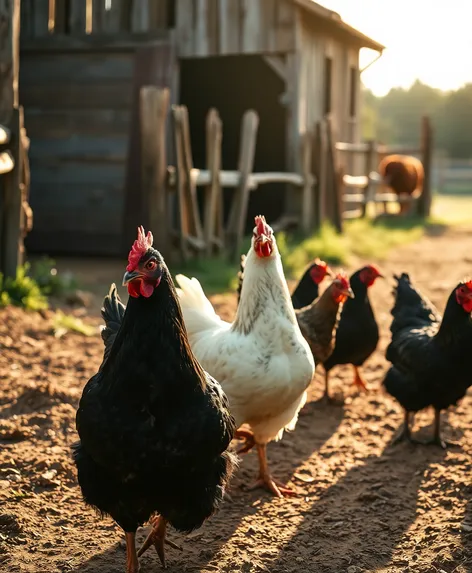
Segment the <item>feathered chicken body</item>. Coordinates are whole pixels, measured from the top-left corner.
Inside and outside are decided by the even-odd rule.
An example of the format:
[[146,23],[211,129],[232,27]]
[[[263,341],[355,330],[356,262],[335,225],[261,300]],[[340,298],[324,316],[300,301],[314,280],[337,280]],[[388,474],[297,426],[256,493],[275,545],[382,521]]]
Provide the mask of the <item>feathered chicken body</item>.
[[320,297],[315,301],[309,305],[301,309],[295,311],[298,323],[302,333],[309,345],[316,363],[326,361],[334,350],[335,335],[342,307],[346,299],[354,297],[348,278],[344,273],[339,273],[336,277]]
[[470,365],[470,350],[472,346],[472,281],[465,281],[457,285],[450,295],[447,302],[443,318],[429,300],[413,287],[407,274],[403,273],[400,277],[396,277],[395,302],[392,312],[393,320],[391,327],[392,340],[387,349],[386,357],[392,364],[383,382],[387,392],[397,399],[405,410],[405,425],[397,440],[405,438],[411,440],[409,414],[430,406],[435,409],[435,430],[432,442],[445,445],[440,436],[440,412],[460,400],[472,384],[472,373]]
[[326,374],[325,396],[329,398],[328,391],[329,372],[334,366],[344,364],[352,364],[354,371],[354,383],[365,390],[366,386],[360,374],[359,369],[375,350],[379,340],[379,330],[368,294],[368,288],[374,283],[377,278],[382,276],[379,270],[373,265],[367,265],[354,273],[350,278],[350,283],[355,297],[347,300],[343,306],[338,326],[336,330],[335,345],[333,352],[323,363]]
[[284,275],[280,256],[272,230],[265,222],[264,217],[257,217],[251,247],[247,255],[240,303],[233,323],[224,322],[216,314],[197,279],[190,279],[182,275],[175,277],[182,290],[178,289],[183,313],[193,350],[204,367],[220,381],[229,400],[231,411],[238,427],[245,423],[251,427],[254,442],[257,446],[261,464],[260,480],[277,496],[287,490],[276,484],[268,472],[265,461],[265,445],[272,440],[281,439],[284,429],[294,429],[299,412],[306,400],[306,390],[313,376],[314,362],[308,345],[300,332]]
[[137,573],[138,567],[134,538],[135,530],[156,512],[160,515],[141,552],[153,543],[164,563],[164,546],[165,536],[166,523],[170,523],[179,531],[188,532],[200,526],[219,506],[234,463],[234,456],[225,451],[234,435],[235,426],[226,397],[218,383],[202,369],[191,350],[172,279],[160,254],[152,248],[152,236],[145,236],[141,227],[124,278],[131,296],[125,312],[113,285],[105,304],[104,315],[113,318],[105,331],[106,357],[99,371],[85,386],[77,414],[77,429],[81,441],[73,448],[79,483],[86,502],[113,517],[126,533],[128,573]]

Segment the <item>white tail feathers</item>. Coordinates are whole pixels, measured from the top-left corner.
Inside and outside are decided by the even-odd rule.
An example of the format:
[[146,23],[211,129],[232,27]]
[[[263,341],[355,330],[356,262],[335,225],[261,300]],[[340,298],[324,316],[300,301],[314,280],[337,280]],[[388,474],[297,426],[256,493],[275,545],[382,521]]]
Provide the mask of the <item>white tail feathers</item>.
[[216,313],[211,303],[205,295],[200,283],[194,276],[191,280],[184,275],[180,274],[175,277],[177,282],[180,287],[176,289],[178,294],[187,330],[191,337],[194,335],[206,330],[220,328],[225,324]]

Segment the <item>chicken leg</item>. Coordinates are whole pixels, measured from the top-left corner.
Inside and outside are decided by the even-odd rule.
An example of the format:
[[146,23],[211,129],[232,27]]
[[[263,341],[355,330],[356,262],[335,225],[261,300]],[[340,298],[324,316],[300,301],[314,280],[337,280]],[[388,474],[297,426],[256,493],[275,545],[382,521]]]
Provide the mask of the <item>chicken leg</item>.
[[410,421],[411,413],[405,410],[404,413],[404,422],[401,430],[393,440],[392,439],[391,445],[395,445],[405,440],[412,444],[417,444],[422,443],[412,437],[410,425],[411,419]]
[[137,556],[135,542],[135,532],[125,532],[126,548],[126,573],[138,573],[139,569],[138,557]]
[[360,374],[359,369],[356,365],[353,365],[354,373],[354,377],[353,384],[357,386],[358,388],[362,390],[367,391],[367,387],[366,383]]
[[248,488],[251,490],[261,487],[265,488],[279,498],[286,496],[296,496],[297,493],[288,488],[283,484],[272,477],[268,468],[266,449],[266,444],[256,444],[259,461],[259,476],[255,484]]
[[255,445],[255,441],[254,436],[252,432],[248,430],[242,430],[240,429],[235,432],[234,437],[236,439],[244,439],[245,441],[244,445],[235,452],[238,454],[243,454],[249,452]]
[[434,430],[433,437],[429,440],[421,443],[427,445],[437,445],[445,450],[448,446],[453,446],[457,444],[443,440],[441,436],[441,430],[440,426],[441,414],[440,410],[436,409],[435,408]]
[[342,405],[343,403],[343,399],[341,398],[335,398],[330,396],[329,391],[329,371],[325,371],[325,390],[323,395],[321,399],[321,401],[326,402],[333,405]]
[[151,521],[153,527],[151,531],[136,555],[139,557],[152,545],[154,545],[160,560],[164,568],[166,568],[166,563],[164,547],[165,542],[173,548],[182,551],[182,547],[167,539],[166,536],[167,520],[160,516],[152,518]]

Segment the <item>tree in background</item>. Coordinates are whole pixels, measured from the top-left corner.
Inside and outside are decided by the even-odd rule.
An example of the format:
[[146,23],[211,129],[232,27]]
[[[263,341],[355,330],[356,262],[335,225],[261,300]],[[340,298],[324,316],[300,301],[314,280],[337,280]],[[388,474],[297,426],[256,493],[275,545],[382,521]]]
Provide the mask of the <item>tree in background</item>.
[[446,151],[450,157],[463,158],[472,158],[472,84],[468,84],[456,91],[446,92],[433,88],[417,80],[409,89],[394,88],[384,97],[376,97],[367,89],[363,89],[362,131],[364,139],[375,139],[387,144],[402,144],[415,146],[419,145],[421,116],[430,115],[435,132],[435,146]]

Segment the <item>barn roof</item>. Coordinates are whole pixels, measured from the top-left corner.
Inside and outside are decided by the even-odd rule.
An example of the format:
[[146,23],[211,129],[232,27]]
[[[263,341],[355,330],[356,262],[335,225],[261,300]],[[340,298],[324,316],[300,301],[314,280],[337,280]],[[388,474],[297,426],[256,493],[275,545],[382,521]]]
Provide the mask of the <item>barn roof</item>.
[[322,19],[329,24],[333,28],[361,46],[381,52],[385,49],[385,46],[377,42],[342,20],[341,16],[337,13],[324,7],[313,0],[293,0],[295,4],[299,5],[301,8],[305,9],[318,18]]

